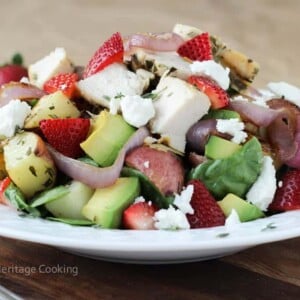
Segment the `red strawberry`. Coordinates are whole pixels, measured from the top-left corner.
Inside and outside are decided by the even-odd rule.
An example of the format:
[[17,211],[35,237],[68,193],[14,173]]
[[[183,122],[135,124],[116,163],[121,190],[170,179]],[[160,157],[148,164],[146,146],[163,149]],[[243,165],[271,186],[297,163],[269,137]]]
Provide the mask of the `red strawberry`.
[[100,71],[110,64],[117,62],[123,62],[124,50],[122,38],[119,32],[112,35],[95,53],[89,62],[85,69],[83,74],[83,78],[86,78]]
[[208,77],[204,76],[191,76],[187,79],[189,83],[196,86],[197,88],[208,96],[211,102],[211,106],[213,109],[217,109],[225,107],[228,105],[230,100],[228,95],[225,90],[220,87],[214,80]]
[[281,180],[282,182],[282,186],[278,187],[273,200],[269,207],[269,211],[286,211],[291,210],[300,209],[300,169],[291,169],[284,174]]
[[211,47],[209,34],[207,32],[200,34],[193,38],[187,41],[178,48],[177,52],[180,56],[189,58],[189,59],[193,60],[202,61],[209,60],[213,59],[212,51]]
[[67,156],[75,158],[80,156],[82,154],[82,150],[80,147],[80,143],[85,140],[89,131],[90,125],[90,120],[81,118],[68,118],[66,119],[52,119],[42,120],[40,123],[40,127],[46,139],[49,143],[52,146],[58,151]]
[[155,229],[153,217],[155,213],[158,209],[150,202],[138,202],[129,206],[123,213],[123,224],[124,228],[130,229],[141,230],[146,230]]
[[209,227],[220,226],[225,224],[225,216],[220,207],[214,198],[210,193],[202,182],[198,180],[192,180],[188,182],[188,185],[193,185],[194,189],[191,201],[191,205],[194,210],[194,214],[187,214],[187,217],[190,224],[191,228],[198,228]]
[[4,84],[8,83],[12,81],[21,81],[19,80],[23,77],[27,77],[28,76],[27,69],[19,65],[15,65],[11,64],[9,65],[7,65],[0,67],[0,86]]
[[7,199],[5,195],[5,191],[10,184],[11,183],[11,179],[8,177],[4,178],[4,179],[0,181],[0,203],[7,205],[9,205],[9,201]]
[[69,98],[73,98],[76,94],[77,90],[76,89],[76,83],[78,80],[78,75],[75,73],[66,73],[62,74],[62,73],[55,76],[50,79],[45,83],[43,88],[45,92],[50,93],[48,94],[53,93],[57,91],[61,91]]

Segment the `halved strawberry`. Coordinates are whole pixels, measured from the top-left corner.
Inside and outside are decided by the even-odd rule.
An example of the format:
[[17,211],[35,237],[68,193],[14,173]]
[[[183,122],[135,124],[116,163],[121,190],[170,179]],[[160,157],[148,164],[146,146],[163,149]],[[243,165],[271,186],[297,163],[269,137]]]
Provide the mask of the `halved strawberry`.
[[53,147],[58,151],[67,156],[75,158],[80,156],[83,152],[80,147],[80,143],[85,140],[88,134],[90,126],[90,120],[82,118],[69,118],[65,119],[52,119],[42,120],[40,123],[40,127],[46,139],[52,147]]
[[212,60],[213,58],[212,50],[210,40],[209,34],[207,32],[200,34],[193,38],[187,41],[183,44],[177,49],[177,52],[180,56],[190,58],[188,59],[199,61]]
[[281,180],[282,184],[278,187],[273,200],[269,206],[269,211],[284,211],[300,209],[300,169],[291,169],[286,172],[283,176]]
[[77,90],[76,89],[76,83],[79,79],[77,74],[75,73],[62,73],[55,76],[50,79],[45,83],[43,88],[45,92],[49,94],[58,91],[62,91],[67,97],[71,99],[72,98],[76,95]]
[[0,203],[2,204],[9,205],[9,201],[7,199],[5,195],[5,191],[9,185],[10,185],[11,181],[10,177],[8,177],[4,178],[4,179],[0,181]]
[[119,32],[112,35],[95,53],[87,65],[85,69],[83,74],[83,78],[86,78],[100,71],[110,64],[117,62],[122,62],[123,60],[124,52],[123,41],[121,36]]
[[155,213],[158,209],[150,202],[144,202],[138,202],[131,205],[123,212],[123,219],[122,223],[124,228],[129,229],[142,230],[146,230],[155,229],[154,225],[154,221],[153,217]]
[[15,65],[12,64],[8,65],[7,65],[0,67],[0,86],[4,84],[8,83],[12,81],[21,81],[19,80],[23,77],[27,77],[28,75],[27,70],[26,68],[19,65]]
[[220,87],[214,80],[206,76],[193,76],[195,75],[188,77],[188,82],[193,85],[194,85],[201,91],[207,95],[211,102],[211,106],[213,109],[217,109],[225,107],[228,105],[230,100],[228,95],[225,90]]
[[216,201],[205,186],[201,181],[195,179],[190,181],[189,181],[187,185],[193,185],[194,189],[192,197],[190,204],[194,210],[194,214],[187,214],[187,218],[190,224],[191,228],[200,228],[209,227],[220,226],[225,224],[225,216],[219,205],[218,205]]

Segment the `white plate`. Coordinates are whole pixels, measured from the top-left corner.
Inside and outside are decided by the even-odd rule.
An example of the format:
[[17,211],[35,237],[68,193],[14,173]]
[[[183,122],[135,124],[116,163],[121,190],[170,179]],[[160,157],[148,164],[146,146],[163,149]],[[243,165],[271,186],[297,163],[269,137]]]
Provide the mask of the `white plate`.
[[96,259],[135,263],[177,263],[210,259],[227,255],[257,245],[292,238],[300,236],[300,210],[288,212],[231,227],[222,226],[208,229],[199,229],[180,231],[145,231],[123,230],[107,230],[91,227],[77,227],[55,222],[29,217],[20,217],[19,214],[7,207],[0,205],[0,236],[58,247],[66,251]]

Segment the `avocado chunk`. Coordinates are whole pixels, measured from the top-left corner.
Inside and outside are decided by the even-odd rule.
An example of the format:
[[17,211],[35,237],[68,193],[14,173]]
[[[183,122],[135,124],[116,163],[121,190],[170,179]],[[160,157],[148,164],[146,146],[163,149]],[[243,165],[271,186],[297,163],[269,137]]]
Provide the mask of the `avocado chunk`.
[[92,132],[86,140],[80,144],[81,147],[87,155],[97,162],[100,166],[105,167],[112,165],[116,158],[120,150],[135,131],[134,127],[130,126],[122,117],[121,115],[112,115],[107,110],[103,110],[98,117],[95,124],[94,128]]
[[205,147],[205,156],[211,159],[221,159],[229,157],[231,155],[241,148],[241,146],[240,145],[222,138],[215,136],[211,135]]
[[131,204],[133,203],[134,199],[138,196],[140,191],[140,187],[138,178],[132,177],[121,177],[112,185],[107,187],[96,189],[92,197],[88,202],[82,209],[82,214],[88,219],[99,225],[103,228],[110,228],[112,229],[119,228],[121,224],[122,214],[125,209]]
[[230,193],[225,196],[223,200],[217,202],[218,204],[221,208],[226,217],[228,217],[234,208],[238,215],[241,222],[244,222],[254,220],[265,216],[264,214],[259,208],[252,204],[235,195],[231,193]]
[[217,109],[215,110],[210,110],[206,116],[202,118],[205,119],[232,119],[232,118],[236,119],[241,119],[239,113],[235,111],[231,110],[223,109]]
[[89,200],[93,196],[94,189],[78,181],[73,180],[70,184],[65,187],[68,192],[63,196],[58,198],[53,201],[50,201],[45,204],[46,209],[52,213],[54,217],[61,218],[66,218],[80,220],[85,219],[81,212],[83,207]]

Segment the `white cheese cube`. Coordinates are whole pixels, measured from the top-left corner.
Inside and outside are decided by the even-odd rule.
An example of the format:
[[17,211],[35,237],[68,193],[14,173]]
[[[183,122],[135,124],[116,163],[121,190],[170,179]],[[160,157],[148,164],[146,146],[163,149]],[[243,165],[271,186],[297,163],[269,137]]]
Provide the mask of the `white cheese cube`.
[[108,108],[110,107],[110,100],[116,97],[119,98],[125,96],[141,95],[143,91],[144,87],[145,81],[140,79],[136,74],[128,70],[124,64],[114,63],[103,70],[85,79],[81,80],[77,83],[77,87],[84,98],[94,104],[98,104]]
[[153,133],[158,133],[169,139],[169,145],[180,152],[184,152],[186,141],[185,137],[188,130],[193,124],[204,116],[208,111],[210,107],[210,100],[206,95],[198,90],[192,85],[178,78],[170,77],[163,77],[160,81],[156,89],[156,90],[152,92],[157,94],[157,99],[154,100],[155,116],[151,121],[150,125]]
[[52,52],[43,58],[35,63],[29,66],[28,71],[30,83],[35,85],[40,88],[43,88],[44,83],[56,75],[60,73],[66,73],[73,72],[74,68],[70,60],[67,56],[64,48],[57,48]]

